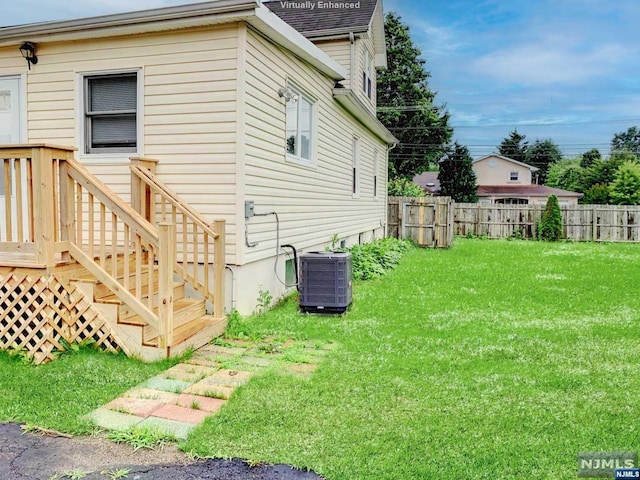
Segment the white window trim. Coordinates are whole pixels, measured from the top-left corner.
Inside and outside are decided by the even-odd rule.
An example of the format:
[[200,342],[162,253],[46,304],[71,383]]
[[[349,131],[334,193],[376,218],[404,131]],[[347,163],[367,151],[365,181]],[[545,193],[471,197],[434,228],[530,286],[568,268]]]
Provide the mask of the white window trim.
[[352,188],[352,194],[353,198],[359,198],[360,196],[360,138],[354,135],[352,138],[352,180],[351,184]]
[[[374,83],[373,66],[374,62],[373,57],[369,51],[365,49],[363,61],[363,74],[364,74],[362,87],[365,96],[371,100],[373,100],[374,87]],[[367,91],[367,87],[369,87],[369,91]]]
[[[106,70],[76,72],[76,142],[78,146],[78,158],[89,161],[84,163],[102,164],[103,159],[109,160],[109,165],[120,164],[129,164],[129,157],[144,156],[144,102],[143,98],[144,72],[144,68],[132,68],[128,69]],[[84,114],[85,104],[85,77],[90,76],[127,74],[128,73],[137,73],[137,129],[136,133],[137,137],[137,148],[135,152],[106,152],[86,153],[85,118]]]
[[[510,171],[509,176],[509,181],[512,182],[516,182],[520,181],[519,176],[519,172],[517,171]],[[515,178],[513,178],[513,177],[515,173]]]
[[[296,95],[303,97],[308,101],[311,107],[311,124],[310,133],[311,137],[310,146],[310,159],[306,159],[300,156],[288,152],[286,143],[287,139],[286,134],[286,101],[285,104],[285,127],[284,134],[286,161],[302,166],[315,168],[317,167],[316,154],[316,149],[318,132],[317,117],[317,99],[314,97],[308,94],[294,83],[290,82],[287,82],[287,87],[291,89]],[[300,113],[298,110],[298,128],[299,126]],[[298,129],[297,135],[299,135],[299,127]],[[297,103],[299,106],[300,102]]]

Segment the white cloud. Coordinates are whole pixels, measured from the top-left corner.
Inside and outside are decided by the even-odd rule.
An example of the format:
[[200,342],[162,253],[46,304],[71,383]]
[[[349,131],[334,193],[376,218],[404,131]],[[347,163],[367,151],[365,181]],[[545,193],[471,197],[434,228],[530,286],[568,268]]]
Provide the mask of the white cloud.
[[633,53],[630,48],[611,43],[593,46],[585,52],[582,46],[563,43],[561,39],[555,38],[542,43],[529,43],[495,51],[480,57],[472,63],[471,68],[474,73],[492,77],[503,83],[515,83],[525,85],[534,85],[560,83],[580,84],[595,78],[612,75],[627,60],[632,61]]

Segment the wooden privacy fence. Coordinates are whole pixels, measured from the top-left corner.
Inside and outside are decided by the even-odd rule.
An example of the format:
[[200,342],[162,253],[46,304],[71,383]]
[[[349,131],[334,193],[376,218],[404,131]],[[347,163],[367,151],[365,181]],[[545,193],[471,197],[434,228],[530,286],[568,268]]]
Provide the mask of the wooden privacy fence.
[[[563,237],[575,241],[618,242],[640,242],[640,206],[584,205],[561,206],[563,225]],[[537,224],[541,218],[544,205],[524,205],[472,204],[459,203],[454,205],[454,234],[462,236],[471,235],[493,238],[506,238],[514,236],[525,238],[535,238]]]
[[428,247],[447,248],[451,245],[453,237],[453,202],[450,197],[388,197],[388,236],[403,239],[410,239],[420,246]]

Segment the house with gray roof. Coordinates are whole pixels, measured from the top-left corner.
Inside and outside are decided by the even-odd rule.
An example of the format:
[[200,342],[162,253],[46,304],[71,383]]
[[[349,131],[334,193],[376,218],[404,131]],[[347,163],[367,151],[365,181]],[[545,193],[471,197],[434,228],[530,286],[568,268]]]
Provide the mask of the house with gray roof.
[[[179,351],[190,338],[211,339],[211,319],[200,314],[213,312],[219,323],[227,311],[253,312],[259,295],[278,298],[296,287],[290,244],[299,252],[323,250],[335,237],[349,245],[385,236],[388,150],[398,141],[376,118],[376,76],[386,65],[382,0],[349,2],[307,1],[214,0],[206,2],[81,19],[38,23],[0,28],[0,157],[5,165],[0,192],[0,275],[28,265],[31,278],[79,269],[73,278],[94,279],[83,289],[60,284],[92,305],[98,300],[94,290],[109,301],[100,310],[105,327],[122,333],[117,338],[141,341],[127,350],[149,359],[159,352]],[[183,313],[172,310],[179,297],[203,294],[202,302]],[[172,255],[160,256],[160,228],[168,229],[162,244]],[[168,292],[174,280],[187,283],[187,289],[176,285],[175,296]],[[155,267],[162,264],[163,282],[154,277]],[[125,313],[136,320],[121,326]],[[159,324],[158,315],[176,320]]]

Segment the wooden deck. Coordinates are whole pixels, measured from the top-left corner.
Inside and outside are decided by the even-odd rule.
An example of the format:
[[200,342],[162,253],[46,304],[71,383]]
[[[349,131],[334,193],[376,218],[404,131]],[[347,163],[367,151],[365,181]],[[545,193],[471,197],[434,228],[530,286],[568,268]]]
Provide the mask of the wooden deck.
[[[0,146],[0,157],[3,163],[4,195],[0,195],[0,279],[3,283],[0,300],[0,348],[24,349],[39,363],[49,360],[68,342],[93,341],[109,350],[118,349],[145,359],[156,359],[207,341],[224,332],[224,221],[215,221],[212,226],[154,176],[155,162],[147,159],[132,159],[131,205],[127,204],[73,159],[73,149],[46,145]],[[184,299],[185,281],[200,298]]]

